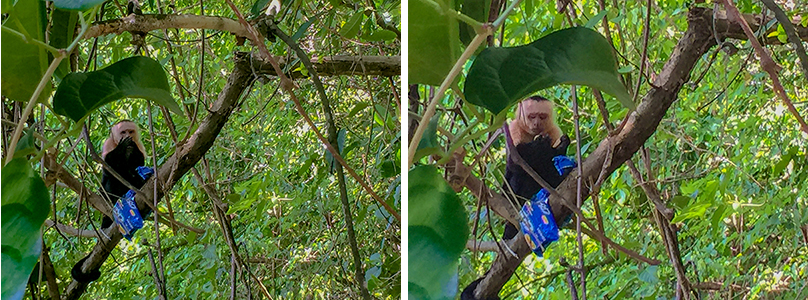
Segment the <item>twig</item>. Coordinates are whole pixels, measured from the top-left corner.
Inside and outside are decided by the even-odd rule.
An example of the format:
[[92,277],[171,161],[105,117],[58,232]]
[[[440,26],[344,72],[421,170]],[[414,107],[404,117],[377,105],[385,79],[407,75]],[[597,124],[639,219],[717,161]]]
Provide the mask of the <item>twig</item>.
[[803,132],[808,134],[808,125],[796,109],[791,101],[788,97],[777,75],[780,69],[780,68],[762,46],[757,39],[746,21],[731,1],[727,0],[721,0],[729,16],[735,19],[736,22],[740,24],[756,52],[761,59],[761,67],[768,73],[770,78],[772,81],[773,89],[778,96],[784,103],[800,125]]
[[[158,254],[158,265],[159,269],[156,269],[158,278],[162,284],[158,285],[160,296],[165,299],[167,297],[164,262],[164,254],[161,249],[161,245],[159,225],[158,214],[154,212],[154,224],[155,242]],[[152,157],[153,169],[155,181],[155,185],[153,189],[153,200],[154,210],[157,211],[157,206],[159,198],[157,192],[160,184],[158,172],[156,152],[155,138],[152,113],[152,104],[147,104],[149,126],[151,137]]]
[[[581,222],[584,218],[577,217],[575,221],[576,233],[576,238],[578,246],[578,258],[577,267],[580,274],[581,282],[581,297],[586,300],[586,271],[584,267],[585,264],[584,259],[584,246],[581,231]],[[571,89],[573,104],[573,115],[576,143],[576,162],[582,162],[582,141],[580,131],[580,117],[578,107],[577,90],[577,86],[573,85]],[[583,182],[583,175],[582,168],[578,167],[577,170],[578,171],[576,192],[576,208],[580,210],[583,205],[583,198],[582,194]],[[567,273],[570,281],[572,280],[571,273]],[[574,292],[573,296],[576,298],[577,296]]]
[[281,86],[293,101],[298,112],[312,129],[319,139],[326,147],[331,154],[366,191],[392,215],[401,223],[400,214],[388,204],[381,199],[370,187],[347,163],[336,149],[321,133],[317,127],[305,111],[293,90],[296,84],[287,77],[282,71],[276,59],[270,54],[259,33],[244,19],[242,14],[230,0],[226,0],[228,4],[238,17],[242,25],[246,27],[249,34],[248,38],[259,48],[259,52],[265,59],[269,61],[281,81]]
[[[167,299],[164,293],[164,289],[163,282],[160,277],[159,271],[155,263],[154,256],[151,248],[152,247],[147,247],[147,250],[150,263],[152,270],[152,277],[154,278],[154,282],[157,289],[160,294],[158,295],[158,299]],[[149,245],[146,243],[147,246]]]
[[786,34],[788,41],[793,44],[796,53],[800,60],[801,65],[803,69],[804,75],[808,80],[808,55],[798,35],[794,26],[780,7],[772,0],[761,0],[768,9],[775,13],[775,17],[782,26]]

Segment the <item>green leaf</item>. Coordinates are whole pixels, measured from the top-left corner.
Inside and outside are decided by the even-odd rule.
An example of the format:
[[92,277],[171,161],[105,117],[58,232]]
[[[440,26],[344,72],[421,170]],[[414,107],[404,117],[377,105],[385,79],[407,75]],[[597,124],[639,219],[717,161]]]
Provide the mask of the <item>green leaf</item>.
[[379,167],[380,173],[382,177],[387,178],[394,177],[400,174],[400,168],[399,164],[397,164],[395,160],[383,160]]
[[[60,9],[55,9],[52,14],[52,22],[53,24],[50,30],[49,44],[55,48],[64,49],[68,47],[75,37],[75,29],[78,22],[78,13],[74,11],[68,11]],[[68,59],[63,59],[54,73],[55,76],[60,79],[64,78],[70,71],[70,63]],[[52,54],[49,57],[49,61],[53,60]]]
[[466,211],[459,198],[442,177],[433,165],[415,167],[409,171],[409,184],[408,223],[409,237],[408,248],[410,276],[408,278],[410,286],[417,286],[418,294],[429,299],[435,299],[453,297],[456,292],[457,269],[458,259],[464,248],[469,234]]
[[[0,66],[2,94],[12,100],[28,102],[48,68],[48,53],[42,48],[32,43],[27,43],[16,35],[3,30],[0,36],[2,43],[0,51],[2,58],[2,65]],[[43,1],[18,1],[9,12],[8,18],[3,20],[3,26],[21,33],[27,34],[27,38],[40,41],[45,41],[44,35],[45,9]],[[51,85],[47,83],[37,101],[44,101],[51,95]]]
[[670,201],[670,202],[673,206],[676,209],[681,209],[687,206],[691,199],[691,197],[679,195],[673,197]]
[[355,37],[361,27],[361,22],[364,16],[364,14],[360,12],[355,12],[348,22],[346,22],[344,26],[340,29],[339,34],[347,39],[351,39]]
[[81,11],[89,9],[106,1],[104,0],[54,0],[54,6],[61,9],[68,10],[77,10]]
[[[482,23],[488,22],[491,0],[465,0],[462,4],[461,13],[465,14],[473,19]],[[468,45],[476,35],[475,29],[464,22],[459,22],[459,36],[461,41],[464,45]]]
[[654,265],[650,265],[643,269],[638,276],[639,279],[647,283],[653,284],[657,284],[659,281],[658,274],[657,276],[658,270],[658,266]]
[[370,105],[366,102],[358,102],[354,107],[349,113],[346,117],[346,119],[350,119],[354,117],[358,113],[368,107]]
[[311,18],[311,19],[300,26],[296,32],[292,37],[293,42],[294,41],[298,41],[297,40],[304,35],[307,30],[315,20],[319,19],[315,17],[316,18]]
[[414,156],[414,161],[418,161],[422,157],[435,153],[439,152],[440,146],[437,140],[437,129],[438,121],[440,118],[440,114],[435,114],[432,118],[427,126],[421,139],[418,145],[418,147]]
[[38,174],[25,158],[13,158],[2,170],[1,187],[2,191],[0,212],[2,211],[2,280],[2,299],[21,299],[29,276],[40,255],[42,243],[40,233],[42,226],[50,211],[50,202],[46,186]]
[[409,11],[408,18],[409,26],[408,43],[409,59],[408,68],[409,84],[416,83],[439,86],[448,74],[460,55],[460,50],[458,34],[458,24],[456,19],[450,16],[448,11],[444,11],[444,6],[447,10],[451,6],[448,0],[437,0],[445,4],[440,5],[434,1],[426,0],[415,0],[407,2]]
[[[343,128],[338,131],[337,141],[337,145],[334,145],[341,156],[344,155],[345,143],[346,136],[347,132],[345,128]],[[332,172],[335,172],[336,164],[339,164],[331,153],[327,148],[324,148],[324,154],[325,158],[329,165]]]
[[780,174],[788,165],[790,161],[791,163],[792,158],[797,154],[798,150],[797,148],[791,148],[787,153],[782,156],[781,157],[779,161],[775,164],[773,170],[772,175],[776,176],[780,176]]
[[256,2],[252,6],[250,11],[252,15],[256,16],[264,12],[263,10],[267,8],[266,7],[270,0],[256,0]]
[[135,56],[117,62],[103,69],[93,72],[68,74],[60,84],[53,98],[53,107],[55,113],[66,116],[73,120],[78,121],[103,105],[124,98],[143,98],[164,106],[178,115],[184,115],[172,96],[165,72],[160,64],[153,59],[140,56]]
[[362,38],[363,40],[371,42],[384,41],[391,41],[396,39],[397,35],[393,31],[387,30],[380,30],[372,32],[371,33],[367,35],[363,35]]
[[602,10],[596,15],[588,20],[584,27],[589,28],[594,28],[598,23],[602,21],[603,17],[609,12],[606,10]]
[[28,127],[25,134],[20,139],[15,149],[14,158],[23,158],[29,155],[35,154],[38,149],[36,148],[35,143],[35,139],[33,135],[35,131],[35,127]]
[[466,80],[464,93],[470,103],[484,107],[495,114],[524,98],[542,89],[561,84],[575,84],[591,86],[617,97],[625,107],[634,108],[631,98],[620,81],[611,47],[606,39],[594,30],[581,27],[576,27],[557,31],[527,45],[507,48],[489,48],[483,51],[472,64]]
[[698,203],[697,203],[688,207],[681,212],[677,214],[671,221],[671,223],[675,223],[690,219],[701,218],[706,212],[706,210],[712,205],[709,203]]

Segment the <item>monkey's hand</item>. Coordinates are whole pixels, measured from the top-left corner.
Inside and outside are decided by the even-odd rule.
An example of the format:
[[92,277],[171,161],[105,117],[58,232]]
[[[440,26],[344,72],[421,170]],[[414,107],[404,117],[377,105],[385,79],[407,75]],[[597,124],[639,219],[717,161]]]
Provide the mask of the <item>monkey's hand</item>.
[[124,158],[130,158],[135,150],[140,150],[138,149],[137,149],[137,145],[131,137],[127,136],[128,137],[123,138],[117,146],[123,149],[125,154]]
[[569,137],[567,135],[563,135],[560,139],[560,143],[556,148],[555,146],[556,154],[559,155],[566,155],[568,146],[570,145],[571,141]]
[[120,147],[136,147],[136,145],[132,138],[129,136],[122,138],[118,145]]

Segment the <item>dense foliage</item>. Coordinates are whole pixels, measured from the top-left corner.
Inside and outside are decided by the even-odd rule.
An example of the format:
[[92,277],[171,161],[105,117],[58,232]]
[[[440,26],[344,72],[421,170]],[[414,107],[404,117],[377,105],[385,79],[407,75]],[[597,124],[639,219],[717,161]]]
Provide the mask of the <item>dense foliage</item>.
[[[638,262],[584,234],[583,239],[584,264],[589,267],[586,279],[586,297],[597,299],[671,299],[677,295],[677,278],[655,217],[656,209],[640,183],[650,183],[659,193],[665,205],[676,213],[670,223],[676,232],[687,279],[695,292],[708,299],[805,298],[808,268],[808,168],[808,133],[802,132],[797,119],[773,90],[770,76],[761,67],[760,58],[746,39],[728,39],[722,47],[713,47],[699,59],[672,106],[641,150],[631,158],[640,171],[640,182],[625,164],[606,177],[599,189],[592,192],[582,207],[585,216],[597,225],[601,219],[606,237],[642,255],[662,262],[656,266]],[[491,46],[509,47],[526,45],[559,30],[573,26],[588,26],[611,39],[624,85],[638,102],[649,92],[687,27],[687,11],[694,7],[715,8],[710,4],[675,1],[557,1],[559,7],[543,1],[525,1],[516,6],[493,37]],[[503,124],[504,117],[469,104],[468,85],[469,66],[478,56],[471,56],[447,97],[439,96],[435,124],[427,128],[419,148],[433,147],[416,155],[415,164],[430,164],[458,149],[466,150],[464,161],[482,181],[498,193],[505,167],[505,145],[503,137],[476,161],[488,134]],[[503,298],[568,299],[572,297],[562,260],[574,266],[579,258],[574,221],[542,257],[528,255],[499,294]],[[568,154],[573,155],[578,144],[584,161],[609,136],[592,87],[561,85],[535,92],[556,102],[557,123],[573,141]],[[806,119],[808,71],[801,67],[794,47],[787,43],[784,30],[776,21],[764,22],[763,44],[782,68],[778,76],[797,111]],[[484,241],[500,240],[504,223],[473,195],[469,187],[459,194],[469,215],[468,225],[477,235],[469,238]],[[460,290],[489,270],[495,259],[497,250],[474,252],[467,250],[460,255],[457,281]],[[803,31],[808,21],[808,7],[792,1],[776,1]],[[417,97],[411,97],[411,115],[423,115],[436,89],[419,84]],[[610,123],[616,126],[631,111],[604,93]],[[765,14],[770,21],[774,14],[758,1],[736,1],[741,14]],[[453,59],[460,57],[456,45],[470,45],[462,30],[457,39],[445,43],[444,52]],[[573,99],[578,97],[580,139],[576,141]],[[649,6],[651,2],[648,38],[643,35]],[[579,297],[581,279],[575,270],[572,274]],[[411,58],[409,69],[421,67],[428,67]],[[465,1],[465,5],[484,5],[493,1]],[[458,10],[481,22],[479,18],[462,6]],[[433,75],[419,82],[437,86]],[[502,74],[523,72],[519,70],[497,70]],[[604,16],[608,21],[608,33],[600,21]],[[410,25],[411,36],[421,28]],[[455,168],[449,167],[441,174],[451,174]],[[451,184],[457,178],[446,177]],[[457,1],[447,1],[450,8]],[[447,76],[448,67],[440,75]]]
[[[234,296],[240,299],[264,298],[264,287],[272,297],[331,299],[358,298],[363,284],[374,298],[398,298],[400,293],[400,223],[351,177],[345,174],[352,224],[346,222],[333,157],[298,112],[276,76],[256,73],[257,78],[243,93],[230,117],[198,164],[167,190],[158,207],[164,213],[199,232],[166,223],[159,226],[159,241],[151,218],[131,241],[121,241],[101,268],[102,278],[90,284],[82,298],[153,299],[158,296],[151,259],[162,257],[168,299],[216,299]],[[139,124],[149,166],[160,166],[186,143],[199,142],[187,139],[215,108],[241,50],[259,52],[252,42],[225,31],[184,28],[166,28],[145,33],[127,32],[80,40],[67,62],[68,71],[93,71],[134,55],[144,55],[158,61],[168,77],[171,95],[180,106],[182,114],[166,110],[140,99],[125,99],[104,105],[83,120],[98,154],[112,124],[124,118]],[[330,139],[346,161],[382,200],[400,212],[400,78],[367,71],[358,62],[347,73],[321,75],[339,137],[326,136],[328,123],[320,99],[306,69],[285,42],[270,38],[265,41],[269,51],[296,80],[295,93],[321,133]],[[275,19],[280,30],[293,37],[315,64],[335,55],[351,58],[377,56],[397,58],[400,53],[400,5],[399,1],[321,2],[285,1]],[[35,106],[29,119],[18,119],[30,96],[9,99],[3,84],[3,161],[16,124],[22,121],[44,138],[37,146],[47,145],[65,171],[78,178],[89,191],[98,193],[101,170],[81,136],[81,125],[55,114],[49,100]],[[48,173],[37,160],[30,162],[44,177],[51,199],[49,220],[91,234],[100,224],[100,214],[75,193]],[[42,253],[52,261],[59,289],[65,290],[72,281],[70,271],[74,264],[92,250],[98,240],[93,237],[77,237],[56,227],[44,226]],[[238,17],[224,1],[196,1],[141,1],[144,15],[160,13],[215,16],[238,21]],[[126,1],[108,1],[101,7],[77,13],[96,23],[126,18]],[[47,276],[35,267],[25,298],[48,297]],[[346,226],[353,226],[365,282],[357,282]],[[263,14],[267,1],[238,1],[235,5],[249,21]],[[45,21],[64,26],[51,2],[41,9]],[[223,202],[230,233],[214,212],[217,202]],[[3,33],[3,81],[7,80],[7,39]],[[234,245],[246,268],[236,267],[233,254]],[[52,81],[54,91],[66,74],[57,72]],[[16,13],[4,2],[3,12]],[[7,287],[4,255],[3,285]],[[3,240],[9,239],[4,222]],[[231,233],[235,244],[228,242]]]

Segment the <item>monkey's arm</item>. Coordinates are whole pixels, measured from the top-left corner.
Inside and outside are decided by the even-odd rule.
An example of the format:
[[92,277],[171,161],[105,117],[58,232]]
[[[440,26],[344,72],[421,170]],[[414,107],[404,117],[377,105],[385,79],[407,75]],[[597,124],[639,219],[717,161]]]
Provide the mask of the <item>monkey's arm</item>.
[[107,154],[115,149],[117,145],[114,140],[114,139],[110,137],[111,138],[107,138],[102,147],[102,151],[101,155],[102,159],[106,158]]

